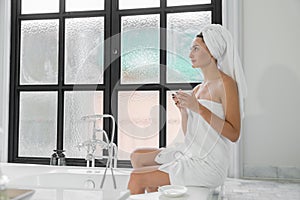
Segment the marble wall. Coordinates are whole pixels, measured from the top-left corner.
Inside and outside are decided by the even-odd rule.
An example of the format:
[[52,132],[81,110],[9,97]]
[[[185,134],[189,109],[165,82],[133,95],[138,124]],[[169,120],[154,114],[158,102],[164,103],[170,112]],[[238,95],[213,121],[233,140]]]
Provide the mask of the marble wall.
[[249,178],[254,178],[277,179],[284,179],[284,180],[288,179],[289,180],[300,179],[300,167],[294,167],[274,166],[268,166],[248,165],[244,165],[244,177]]
[[243,140],[244,176],[251,177],[286,178],[292,179],[300,178],[300,158],[299,154],[300,150],[299,118],[300,108],[299,104],[300,100],[300,65],[299,61],[300,43],[299,37],[300,33],[300,0],[288,0],[284,1],[278,0],[244,0],[243,24],[244,40],[244,65],[246,77],[248,84],[248,95],[246,103],[246,107],[245,130],[242,136]]

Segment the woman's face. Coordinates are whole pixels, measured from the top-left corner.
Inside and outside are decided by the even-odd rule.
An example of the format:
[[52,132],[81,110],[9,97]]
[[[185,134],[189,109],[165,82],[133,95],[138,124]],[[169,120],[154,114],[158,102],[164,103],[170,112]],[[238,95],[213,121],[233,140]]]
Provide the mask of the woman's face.
[[202,68],[206,66],[211,63],[212,56],[209,51],[202,38],[198,37],[193,40],[192,45],[189,56],[191,60],[193,68]]

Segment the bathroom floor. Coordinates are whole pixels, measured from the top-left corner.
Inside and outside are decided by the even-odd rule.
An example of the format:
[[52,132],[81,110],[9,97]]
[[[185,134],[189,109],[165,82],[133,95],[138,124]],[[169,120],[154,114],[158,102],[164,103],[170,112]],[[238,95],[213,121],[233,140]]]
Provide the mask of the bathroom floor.
[[[274,181],[266,181],[250,180],[232,179],[228,179],[225,183],[224,187],[225,195],[221,198],[218,199],[228,200],[286,200],[300,200],[300,182]],[[217,199],[216,195],[211,199]]]

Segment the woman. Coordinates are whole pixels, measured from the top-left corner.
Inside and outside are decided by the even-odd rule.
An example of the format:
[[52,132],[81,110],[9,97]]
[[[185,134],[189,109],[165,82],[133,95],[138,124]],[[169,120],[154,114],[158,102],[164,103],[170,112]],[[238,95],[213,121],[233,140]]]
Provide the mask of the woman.
[[131,161],[134,168],[129,181],[128,187],[132,194],[136,194],[156,191],[159,186],[171,184],[178,185],[193,186],[216,187],[222,184],[226,177],[230,159],[230,142],[236,142],[239,138],[241,126],[241,121],[243,117],[243,101],[246,94],[246,86],[241,64],[230,33],[220,25],[213,24],[204,28],[201,32],[193,41],[189,57],[190,57],[193,67],[201,69],[204,77],[204,81],[193,89],[192,95],[181,91],[172,95],[173,99],[181,114],[182,128],[185,135],[184,143],[173,147],[168,147],[165,149],[137,149],[131,155]]

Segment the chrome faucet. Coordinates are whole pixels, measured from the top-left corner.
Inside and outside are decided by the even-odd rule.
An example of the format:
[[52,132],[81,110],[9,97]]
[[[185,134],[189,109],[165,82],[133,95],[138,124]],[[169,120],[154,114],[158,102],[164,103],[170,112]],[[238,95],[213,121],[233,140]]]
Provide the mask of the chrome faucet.
[[[109,149],[109,142],[107,134],[104,130],[100,131],[103,133],[105,140],[105,141],[96,138],[96,132],[100,132],[98,130],[94,130],[93,133],[93,138],[91,139],[78,144],[77,146],[79,149],[80,150],[81,148],[85,148],[87,152],[86,159],[87,163],[87,167],[95,167],[95,158],[99,158],[100,159],[104,157],[106,156],[101,156],[96,157],[95,152],[97,148],[98,145],[100,149]],[[92,163],[90,166],[90,162],[92,162]]]
[[[100,158],[107,158],[106,167],[102,179],[100,187],[102,190],[104,183],[106,177],[107,169],[110,168],[112,175],[112,177],[115,190],[116,188],[116,182],[114,174],[113,169],[117,167],[117,156],[118,152],[117,145],[113,142],[115,131],[115,120],[113,116],[108,114],[98,115],[100,114],[94,114],[96,115],[91,115],[83,116],[81,119],[85,121],[89,121],[93,122],[93,132],[92,139],[83,142],[78,144],[77,146],[79,150],[84,147],[87,151],[86,159],[87,163],[87,167],[90,167],[90,162],[92,162],[92,167],[95,167],[95,159]],[[112,127],[112,132],[110,140],[109,141],[108,136],[105,130],[97,128],[95,123],[99,120],[103,119],[104,118],[110,118],[112,121],[113,126]],[[95,152],[98,146],[103,150],[107,150],[108,154],[107,156],[101,156],[97,157],[95,156]],[[102,133],[105,140],[101,139],[97,139],[97,133]]]

